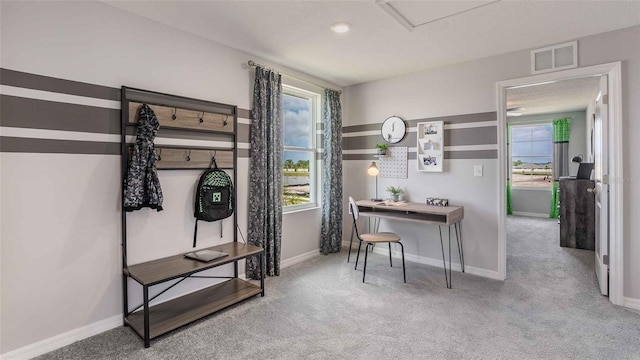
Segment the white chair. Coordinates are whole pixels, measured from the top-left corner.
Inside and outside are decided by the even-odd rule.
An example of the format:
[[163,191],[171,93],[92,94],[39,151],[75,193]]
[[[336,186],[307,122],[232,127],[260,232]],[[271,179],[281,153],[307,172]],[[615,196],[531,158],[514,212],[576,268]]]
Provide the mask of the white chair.
[[354,232],[359,240],[359,244],[355,267],[356,270],[357,268],[362,243],[366,242],[364,267],[363,272],[363,284],[365,281],[367,261],[367,256],[370,245],[373,249],[374,244],[379,243],[389,243],[389,261],[392,268],[391,243],[398,243],[401,247],[404,281],[406,284],[406,274],[403,245],[400,241],[401,239],[397,234],[389,232],[379,232],[363,234],[360,234],[357,227],[357,220],[359,216],[359,210],[353,198],[349,196],[349,205],[353,220],[353,224],[348,257],[348,263],[350,257]]

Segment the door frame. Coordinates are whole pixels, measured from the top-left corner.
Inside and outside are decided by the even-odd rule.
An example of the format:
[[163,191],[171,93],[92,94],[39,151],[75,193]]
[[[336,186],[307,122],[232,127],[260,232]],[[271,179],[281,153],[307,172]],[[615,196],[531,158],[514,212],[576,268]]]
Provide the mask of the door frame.
[[506,90],[510,88],[534,85],[563,80],[591,76],[608,75],[609,117],[609,127],[607,156],[609,161],[609,241],[610,245],[609,254],[609,299],[614,304],[623,306],[624,293],[623,284],[623,231],[624,227],[623,204],[623,138],[622,115],[622,77],[621,62],[603,64],[555,72],[496,82],[496,88],[498,140],[498,210],[499,214],[498,243],[498,274],[501,279],[506,279],[507,250],[506,221],[506,189],[507,169],[506,162],[508,157],[506,139],[506,99]]

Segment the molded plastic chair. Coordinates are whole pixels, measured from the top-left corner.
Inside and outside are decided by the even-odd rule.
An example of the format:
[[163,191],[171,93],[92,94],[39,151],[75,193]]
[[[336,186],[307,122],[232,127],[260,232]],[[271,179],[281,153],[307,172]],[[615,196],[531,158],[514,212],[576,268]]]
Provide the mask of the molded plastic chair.
[[401,247],[403,270],[403,276],[405,284],[406,282],[406,274],[403,245],[400,241],[401,239],[397,234],[389,232],[379,232],[364,234],[360,234],[357,227],[357,220],[359,216],[359,210],[353,198],[349,196],[349,205],[353,220],[353,224],[349,250],[348,261],[349,263],[354,232],[359,240],[359,244],[355,267],[357,269],[362,242],[366,242],[364,267],[363,272],[363,284],[365,281],[367,261],[367,256],[369,251],[369,247],[373,248],[374,244],[379,243],[389,243],[389,257],[390,265],[392,268],[391,243],[398,243]]

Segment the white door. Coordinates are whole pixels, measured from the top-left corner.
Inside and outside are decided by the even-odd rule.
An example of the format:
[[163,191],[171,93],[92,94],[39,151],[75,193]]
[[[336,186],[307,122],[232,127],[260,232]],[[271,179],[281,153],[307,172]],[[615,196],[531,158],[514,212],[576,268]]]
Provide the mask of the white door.
[[604,296],[609,294],[609,288],[608,284],[609,280],[609,238],[608,197],[609,193],[608,184],[608,114],[607,75],[602,75],[600,81],[600,89],[596,102],[594,128],[594,173],[595,187],[593,191],[595,198],[595,247],[596,273],[601,292]]

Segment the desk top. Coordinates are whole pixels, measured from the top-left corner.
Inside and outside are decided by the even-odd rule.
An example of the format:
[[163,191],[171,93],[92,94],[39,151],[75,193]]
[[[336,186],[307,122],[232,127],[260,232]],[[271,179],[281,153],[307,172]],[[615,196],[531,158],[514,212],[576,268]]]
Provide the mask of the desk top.
[[398,206],[381,204],[381,202],[376,202],[368,200],[360,200],[356,201],[362,216],[374,216],[384,218],[391,218],[410,221],[431,223],[445,225],[450,225],[458,222],[464,218],[464,208],[461,206],[440,206],[428,205],[421,203],[409,202],[405,202],[405,205]]

